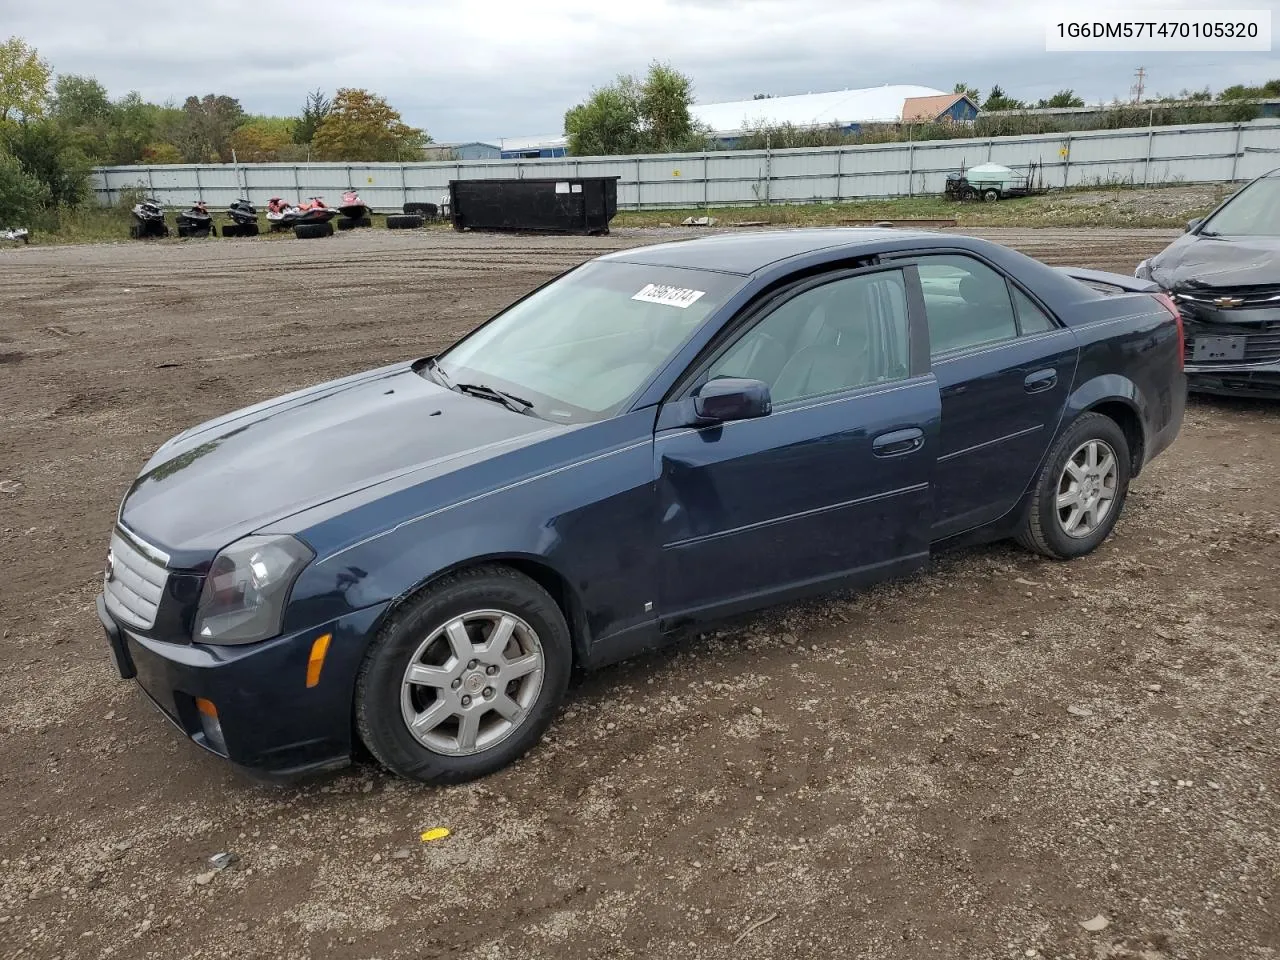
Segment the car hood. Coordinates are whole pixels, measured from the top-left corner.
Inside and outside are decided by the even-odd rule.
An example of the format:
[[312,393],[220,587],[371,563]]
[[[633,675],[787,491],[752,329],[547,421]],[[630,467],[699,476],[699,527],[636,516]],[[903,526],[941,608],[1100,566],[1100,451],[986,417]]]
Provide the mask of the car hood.
[[1152,280],[1168,291],[1199,286],[1231,288],[1258,285],[1273,285],[1280,274],[1280,237],[1209,237],[1187,234],[1177,240],[1150,262]]
[[517,414],[494,402],[453,392],[418,374],[415,364],[405,363],[326,383],[232,413],[178,435],[159,449],[131,487],[121,507],[120,521],[137,535],[174,555],[173,566],[197,566],[230,542],[292,514],[370,486],[425,469],[448,470],[450,460],[495,454],[563,429],[531,416]]

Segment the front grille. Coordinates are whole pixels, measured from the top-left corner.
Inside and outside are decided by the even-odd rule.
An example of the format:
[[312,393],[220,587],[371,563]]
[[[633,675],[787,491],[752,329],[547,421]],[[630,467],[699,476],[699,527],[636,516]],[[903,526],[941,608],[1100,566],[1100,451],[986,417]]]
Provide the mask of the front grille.
[[1248,309],[1273,307],[1280,308],[1280,285],[1256,285],[1233,288],[1220,288],[1184,289],[1175,294],[1176,301],[1217,308],[1217,301],[1223,298],[1242,301],[1219,309]]
[[105,601],[109,612],[123,623],[141,629],[149,629],[154,625],[157,611],[168,577],[166,554],[117,528],[113,533],[110,543],[110,559],[104,589]]

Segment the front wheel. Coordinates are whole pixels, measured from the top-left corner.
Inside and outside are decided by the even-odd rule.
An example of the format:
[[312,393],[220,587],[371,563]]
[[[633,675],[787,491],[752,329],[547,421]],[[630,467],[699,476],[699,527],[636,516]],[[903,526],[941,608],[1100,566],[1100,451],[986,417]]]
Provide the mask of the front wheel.
[[1127,439],[1115,421],[1101,414],[1085,413],[1070,425],[1051,450],[1042,469],[1017,540],[1026,548],[1055,559],[1067,560],[1092,552],[1111,532],[1118,520],[1127,494],[1131,470],[1131,455]]
[[436,582],[389,619],[367,653],[357,678],[355,714],[360,737],[377,760],[394,773],[430,784],[457,783],[487,775],[511,763],[533,746],[549,726],[567,690],[572,660],[570,635],[565,619],[552,597],[534,581],[505,566],[485,566],[462,571]]

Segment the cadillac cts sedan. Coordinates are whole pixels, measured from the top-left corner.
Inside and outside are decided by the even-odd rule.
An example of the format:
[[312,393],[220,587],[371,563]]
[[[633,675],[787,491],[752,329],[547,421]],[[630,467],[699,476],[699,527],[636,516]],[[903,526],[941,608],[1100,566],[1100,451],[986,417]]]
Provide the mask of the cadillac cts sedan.
[[330,382],[223,416],[173,437],[156,452],[124,497],[110,541],[104,588],[96,606],[117,664],[194,743],[262,775],[290,776],[347,764],[360,743],[391,771],[429,783],[457,782],[490,773],[527,752],[552,722],[574,667],[593,668],[653,647],[697,624],[804,595],[912,572],[943,547],[1010,537],[1046,556],[1066,560],[1092,552],[1118,522],[1131,478],[1175,439],[1184,412],[1183,340],[1177,308],[1150,283],[1109,274],[1060,272],[998,245],[965,237],[881,230],[814,230],[717,236],[614,253],[578,266],[515,303],[443,352]]

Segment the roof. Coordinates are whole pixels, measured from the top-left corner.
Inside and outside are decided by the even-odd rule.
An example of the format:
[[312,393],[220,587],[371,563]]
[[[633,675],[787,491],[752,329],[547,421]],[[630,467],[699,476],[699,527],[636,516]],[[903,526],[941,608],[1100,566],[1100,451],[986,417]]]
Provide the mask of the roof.
[[838,246],[856,247],[890,239],[897,240],[921,236],[920,232],[878,228],[810,228],[801,229],[720,234],[618,251],[604,256],[599,259],[651,265],[699,269],[746,275],[779,261]]
[[563,133],[543,136],[507,138],[501,138],[496,145],[503,151],[524,151],[567,147],[567,138]]
[[886,85],[878,87],[720,103],[694,105],[691,110],[694,119],[710,126],[712,130],[720,133],[788,123],[797,126],[881,122],[895,122],[901,119],[905,102],[910,99],[949,96],[934,88],[912,85]]
[[902,121],[908,123],[934,120],[962,99],[969,101],[976,109],[977,105],[963,93],[954,93],[935,96],[910,97],[905,100],[902,112]]

